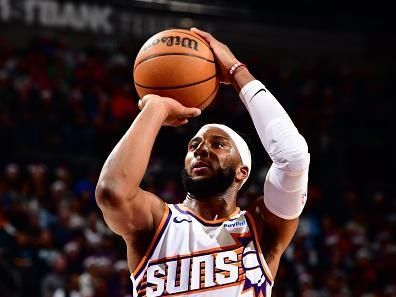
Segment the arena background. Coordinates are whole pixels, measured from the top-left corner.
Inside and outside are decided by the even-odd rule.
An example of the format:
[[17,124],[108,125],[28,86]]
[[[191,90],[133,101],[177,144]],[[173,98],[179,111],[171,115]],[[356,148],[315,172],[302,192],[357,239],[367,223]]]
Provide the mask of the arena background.
[[[109,152],[137,115],[137,96],[132,84],[132,65],[137,52],[148,37],[164,29],[198,27],[209,31],[230,46],[240,60],[246,63],[253,74],[265,83],[286,109],[309,144],[311,157],[309,197],[297,234],[282,260],[273,292],[275,297],[288,296],[396,296],[396,209],[394,185],[395,153],[393,124],[395,51],[395,30],[390,9],[379,4],[345,3],[325,1],[321,3],[295,2],[264,3],[260,1],[126,1],[0,0],[0,297],[97,297],[101,296],[120,297],[132,296],[124,243],[106,228],[94,198],[94,189],[101,167]],[[180,202],[183,198],[180,176],[187,141],[203,122],[224,122],[250,136],[255,148],[255,174],[247,195],[239,200],[242,207],[262,191],[262,183],[270,162],[259,141],[249,117],[235,92],[229,87],[222,87],[215,101],[200,117],[183,128],[163,128],[155,145],[149,169],[142,184],[168,202]]]

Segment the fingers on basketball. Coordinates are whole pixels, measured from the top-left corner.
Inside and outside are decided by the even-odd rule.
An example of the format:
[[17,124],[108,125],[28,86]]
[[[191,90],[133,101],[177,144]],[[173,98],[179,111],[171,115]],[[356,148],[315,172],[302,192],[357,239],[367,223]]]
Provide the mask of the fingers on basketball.
[[206,32],[194,27],[195,28],[191,28],[191,32],[192,31],[197,34],[201,36],[203,38],[212,46],[213,41],[217,41],[210,33]]
[[185,111],[185,116],[188,117],[195,117],[200,115],[201,114],[201,110],[198,108],[185,108],[184,113]]
[[184,125],[188,123],[188,119],[186,118],[182,119],[180,119],[178,120],[179,124],[177,125]]

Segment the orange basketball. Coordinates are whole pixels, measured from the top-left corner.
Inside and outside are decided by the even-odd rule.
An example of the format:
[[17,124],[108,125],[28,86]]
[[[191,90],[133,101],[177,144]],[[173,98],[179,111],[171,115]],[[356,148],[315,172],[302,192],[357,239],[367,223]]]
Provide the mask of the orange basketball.
[[208,106],[215,96],[218,90],[219,84],[219,79],[216,70],[215,60],[211,49],[207,42],[192,31],[180,29],[173,29],[160,32],[148,39],[140,50],[135,61],[133,73],[135,86],[140,98],[147,94],[155,94],[173,98],[177,100],[187,107],[196,107],[203,109]]

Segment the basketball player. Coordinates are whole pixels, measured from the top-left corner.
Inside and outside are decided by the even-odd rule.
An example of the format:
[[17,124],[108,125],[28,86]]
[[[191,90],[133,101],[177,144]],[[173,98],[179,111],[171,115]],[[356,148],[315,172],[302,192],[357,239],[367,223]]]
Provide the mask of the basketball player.
[[221,68],[222,82],[227,84],[231,83],[238,92],[250,115],[263,145],[273,162],[264,181],[264,195],[258,198],[248,211],[241,211],[236,204],[237,193],[251,174],[251,156],[247,143],[235,132],[225,125],[211,124],[203,126],[189,142],[182,177],[187,194],[183,204],[167,205],[153,193],[143,190],[139,186],[147,168],[153,144],[161,127],[167,125],[178,126],[188,123],[188,118],[200,115],[200,109],[185,107],[173,99],[150,95],[144,96],[138,104],[141,111],[131,126],[110,154],[103,167],[96,189],[96,198],[105,220],[112,230],[123,237],[127,246],[127,256],[133,284],[133,296],[270,296],[281,256],[290,242],[296,230],[299,217],[306,201],[309,162],[310,158],[305,140],[298,132],[286,112],[261,82],[255,80],[246,66],[240,63],[226,46],[207,33],[194,28],[190,30],[198,34],[210,44]]

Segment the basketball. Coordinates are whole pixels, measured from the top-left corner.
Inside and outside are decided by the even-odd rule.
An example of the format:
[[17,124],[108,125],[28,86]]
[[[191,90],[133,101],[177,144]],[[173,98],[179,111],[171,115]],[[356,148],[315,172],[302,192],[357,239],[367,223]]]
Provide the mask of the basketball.
[[192,31],[180,29],[173,29],[160,32],[150,38],[144,44],[138,53],[134,65],[133,74],[135,87],[139,96],[142,97],[147,94],[155,94],[175,99],[187,107],[196,107],[202,109],[206,108],[213,100],[218,90],[219,84],[219,78],[216,71],[216,63],[211,49],[206,41]]

